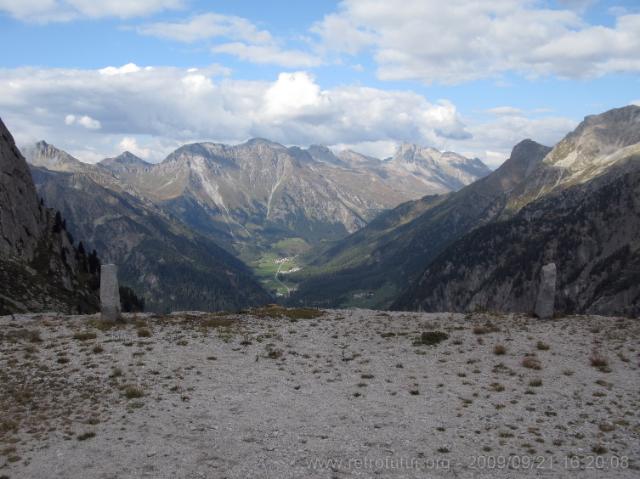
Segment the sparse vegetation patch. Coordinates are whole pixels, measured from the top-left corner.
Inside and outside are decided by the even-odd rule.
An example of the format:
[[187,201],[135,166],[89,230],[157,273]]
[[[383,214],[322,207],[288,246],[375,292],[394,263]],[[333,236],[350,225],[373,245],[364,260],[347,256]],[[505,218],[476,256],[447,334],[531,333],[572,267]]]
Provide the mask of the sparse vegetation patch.
[[435,345],[439,343],[448,339],[449,335],[442,331],[426,331],[421,333],[420,337],[414,341],[414,345]]

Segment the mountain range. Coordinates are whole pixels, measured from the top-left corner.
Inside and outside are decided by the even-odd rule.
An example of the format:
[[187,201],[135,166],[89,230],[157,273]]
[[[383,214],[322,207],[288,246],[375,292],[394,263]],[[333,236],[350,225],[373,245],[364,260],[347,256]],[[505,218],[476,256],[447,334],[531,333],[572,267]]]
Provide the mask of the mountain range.
[[32,174],[39,193],[48,204],[55,204],[67,220],[69,229],[86,240],[87,244],[99,251],[104,258],[119,265],[119,274],[122,282],[136,291],[143,292],[147,309],[158,311],[187,310],[192,309],[207,310],[236,309],[269,302],[270,297],[243,263],[209,238],[192,231],[152,204],[122,189],[113,187],[114,179],[108,172],[98,170],[88,174],[76,171],[54,171],[32,166]]
[[[489,169],[477,159],[468,159],[454,153],[403,144],[394,157],[383,161],[350,151],[335,154],[328,148],[316,145],[305,149],[284,146],[264,139],[255,139],[233,146],[211,143],[190,144],[179,148],[159,164],[150,164],[128,152],[91,166],[44,142],[25,149],[39,193],[49,203],[60,209],[68,220],[70,229],[83,237],[107,260],[119,264],[126,283],[145,295],[146,304],[152,309],[214,309],[240,307],[268,300],[268,294],[256,282],[245,262],[259,274],[265,265],[262,280],[273,294],[278,286],[288,288],[273,270],[279,258],[293,261],[297,255],[327,241],[339,239],[362,228],[378,214],[405,201],[425,194],[450,191],[489,173]],[[229,275],[233,277],[229,291],[219,290]]]
[[535,301],[541,268],[545,263],[556,262],[558,272],[556,300],[557,311],[571,313],[639,315],[640,306],[640,108],[632,106],[589,117],[550,152],[526,180],[509,195],[501,220],[479,227],[446,248],[407,289],[391,307],[397,309],[417,309],[459,311],[479,309],[531,312]]
[[277,293],[287,304],[326,307],[364,307],[435,311],[491,310],[533,312],[542,266],[553,261],[558,267],[557,309],[563,313],[638,314],[640,306],[640,207],[640,107],[628,106],[588,117],[553,148],[526,139],[514,147],[509,158],[492,173],[481,161],[414,145],[400,145],[393,157],[380,160],[348,150],[337,153],[323,146],[287,147],[261,138],[236,145],[196,143],[180,147],[159,164],[150,164],[128,152],[91,166],[44,142],[25,149],[39,195],[67,219],[66,227],[107,260],[120,264],[124,282],[142,294],[152,310],[235,309],[272,301]]
[[502,212],[508,193],[533,172],[537,163],[541,161],[550,149],[527,139],[515,147],[509,159],[494,172],[457,192],[446,195],[434,195],[403,204],[379,216],[366,227],[351,236],[313,252],[307,260],[307,267],[291,278],[300,283],[298,290],[291,298],[291,302],[323,306],[333,305],[387,308],[398,296],[450,242],[462,236],[484,222],[492,221]]
[[583,122],[552,149],[529,140],[523,141],[514,148],[510,158],[494,172],[457,192],[410,202],[380,216],[355,234],[311,254],[306,268],[293,278],[301,283],[290,302],[317,305],[362,306],[433,311],[469,311],[477,309],[532,312],[537,293],[541,266],[554,261],[559,268],[557,303],[559,310],[570,313],[638,314],[640,299],[640,271],[638,258],[640,218],[640,205],[637,178],[640,171],[640,107],[629,106],[586,118]]

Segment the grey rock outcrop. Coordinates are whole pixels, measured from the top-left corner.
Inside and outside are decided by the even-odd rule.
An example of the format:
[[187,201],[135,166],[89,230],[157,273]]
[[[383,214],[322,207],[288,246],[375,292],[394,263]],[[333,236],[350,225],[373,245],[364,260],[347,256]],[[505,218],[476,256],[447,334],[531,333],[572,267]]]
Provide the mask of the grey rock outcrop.
[[66,224],[60,215],[40,202],[27,164],[4,124],[0,119],[0,314],[23,312],[58,311],[63,313],[92,312],[97,311],[98,299],[94,286],[98,279],[90,272],[89,259],[84,250],[75,248],[71,236],[66,230]]
[[117,274],[117,266],[113,264],[103,264],[101,268],[100,297],[101,307],[101,316],[103,320],[112,321],[116,321],[121,319],[121,311],[119,289]]
[[0,119],[0,256],[19,256],[28,261],[33,259],[42,227],[43,215],[39,208],[38,200],[29,169],[16,146],[11,135]]
[[541,271],[540,286],[535,307],[535,315],[541,319],[549,319],[553,317],[554,312],[556,288],[557,271],[555,263],[549,263],[542,267]]

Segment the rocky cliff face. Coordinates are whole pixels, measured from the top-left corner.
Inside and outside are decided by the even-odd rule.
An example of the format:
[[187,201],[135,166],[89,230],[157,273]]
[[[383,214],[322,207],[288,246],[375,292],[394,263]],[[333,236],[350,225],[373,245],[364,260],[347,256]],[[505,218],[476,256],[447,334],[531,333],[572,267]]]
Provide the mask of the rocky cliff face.
[[44,214],[38,200],[28,167],[16,146],[11,135],[4,125],[0,122],[0,234],[3,238],[0,242],[0,251],[4,257],[20,257],[26,261],[32,261],[34,257],[42,231],[41,225]]
[[29,311],[93,312],[98,307],[96,275],[91,273],[88,257],[84,251],[75,248],[61,216],[39,202],[27,163],[17,148],[11,135],[0,119],[0,285],[0,314]]
[[555,147],[521,184],[507,196],[503,213],[497,219],[473,231],[450,246],[431,262],[415,284],[409,287],[392,307],[404,309],[422,309],[432,311],[464,311],[482,309],[532,312],[534,307],[542,265],[554,261],[558,268],[557,310],[562,313],[583,313],[636,315],[640,313],[640,148],[640,107],[627,107],[590,117]]

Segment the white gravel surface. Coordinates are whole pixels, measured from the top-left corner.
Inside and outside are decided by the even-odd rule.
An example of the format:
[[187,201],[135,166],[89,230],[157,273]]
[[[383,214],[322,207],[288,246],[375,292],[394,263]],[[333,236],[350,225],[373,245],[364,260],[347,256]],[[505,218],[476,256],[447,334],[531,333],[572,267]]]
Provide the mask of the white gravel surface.
[[[245,314],[226,316],[184,312],[165,317],[147,315],[129,316],[127,325],[108,329],[94,316],[35,315],[0,318],[0,478],[331,478],[470,478],[515,477],[640,478],[640,320],[598,317],[569,317],[546,321],[520,316],[396,313],[361,310],[332,310],[313,320]],[[424,331],[445,331],[449,337],[436,345],[413,344]],[[496,354],[495,345],[504,345],[505,354]],[[523,366],[525,357],[534,365],[540,370]]]

